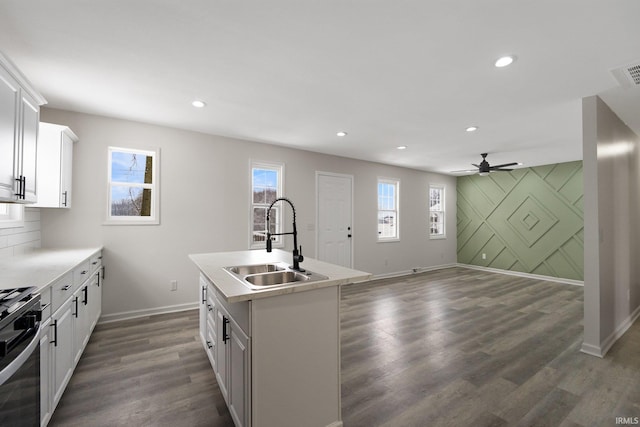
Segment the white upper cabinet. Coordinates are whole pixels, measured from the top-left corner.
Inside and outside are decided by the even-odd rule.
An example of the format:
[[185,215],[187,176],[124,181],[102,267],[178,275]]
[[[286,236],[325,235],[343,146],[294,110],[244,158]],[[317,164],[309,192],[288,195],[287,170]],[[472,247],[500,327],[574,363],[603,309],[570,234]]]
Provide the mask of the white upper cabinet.
[[46,104],[46,100],[33,89],[28,81],[5,55],[0,52],[0,202],[35,203],[37,199],[37,150],[39,117],[40,105]]
[[71,129],[66,126],[41,122],[39,129],[37,164],[37,173],[38,179],[37,184],[38,202],[33,206],[52,208],[70,208],[72,200],[72,173],[73,145],[79,139]]

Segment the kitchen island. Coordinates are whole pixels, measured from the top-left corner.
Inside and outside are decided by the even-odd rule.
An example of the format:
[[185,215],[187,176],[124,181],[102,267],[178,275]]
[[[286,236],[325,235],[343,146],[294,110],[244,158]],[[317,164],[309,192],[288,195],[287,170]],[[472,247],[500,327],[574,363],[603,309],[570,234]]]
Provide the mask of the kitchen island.
[[311,259],[305,259],[301,267],[328,278],[266,287],[257,290],[249,287],[224,267],[291,262],[292,253],[278,250],[268,253],[263,250],[242,251],[189,255],[200,270],[201,313],[200,320],[200,335],[222,393],[236,425],[260,427],[341,426],[340,375],[340,285],[369,280],[371,274]]

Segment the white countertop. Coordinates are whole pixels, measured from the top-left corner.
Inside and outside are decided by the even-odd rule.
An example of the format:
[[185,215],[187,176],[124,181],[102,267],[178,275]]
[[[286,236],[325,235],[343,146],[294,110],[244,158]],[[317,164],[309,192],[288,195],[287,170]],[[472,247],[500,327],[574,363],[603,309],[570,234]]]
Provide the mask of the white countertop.
[[38,249],[23,255],[0,258],[0,289],[4,289],[31,286],[37,286],[39,290],[47,286],[102,249],[100,246],[95,248],[63,249]]
[[189,255],[190,258],[225,298],[230,303],[270,297],[321,288],[368,280],[373,276],[369,273],[355,270],[305,257],[300,267],[328,277],[328,279],[310,282],[297,282],[293,284],[256,290],[250,289],[222,268],[233,266],[280,262],[292,263],[292,252],[275,249],[270,254],[263,250],[256,250],[195,254]]

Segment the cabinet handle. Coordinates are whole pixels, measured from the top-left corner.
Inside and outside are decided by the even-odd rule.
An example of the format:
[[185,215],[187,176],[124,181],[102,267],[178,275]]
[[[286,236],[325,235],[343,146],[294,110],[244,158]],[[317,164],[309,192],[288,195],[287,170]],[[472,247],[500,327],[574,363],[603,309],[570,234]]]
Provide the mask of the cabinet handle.
[[88,271],[84,270],[83,271],[82,270],[80,274],[83,275],[87,274],[87,272]]
[[18,183],[18,192],[13,194],[19,199],[25,199],[26,197],[26,177],[22,175],[19,176],[21,177],[14,179],[19,182]]
[[211,304],[207,304],[208,310],[209,311],[213,311],[213,306]]
[[89,285],[85,286],[83,290],[84,296],[83,304],[86,305],[88,304],[88,286]]
[[96,272],[97,280],[97,286],[100,287],[100,272]]
[[[101,273],[102,277],[103,281],[105,278],[105,266],[103,265],[101,269],[102,275]],[[101,257],[100,258],[101,260]]]
[[228,325],[230,321],[227,317],[223,315],[223,334],[222,332],[223,337],[223,341],[226,345],[226,343],[229,339],[229,337],[227,331],[227,325]]
[[205,304],[206,302],[206,286],[202,286],[202,303]]
[[41,310],[43,311],[49,307],[50,305],[50,303],[45,303],[47,304],[41,305]]
[[53,344],[54,344],[55,347],[57,347],[57,319],[54,319],[53,324],[49,325],[54,328],[54,337],[52,341],[49,342]]
[[99,261],[96,261],[92,262],[92,265],[96,265],[98,262]]
[[77,318],[78,318],[78,302],[79,298],[77,297],[74,298],[75,309],[75,313],[73,313],[74,317]]
[[68,190],[67,192],[66,190],[63,192],[64,200],[62,204],[66,207],[67,205]]
[[210,350],[213,346],[213,343],[212,345],[211,341],[207,341],[207,346]]
[[61,288],[62,291],[66,291],[70,289],[71,287],[71,285],[67,285]]

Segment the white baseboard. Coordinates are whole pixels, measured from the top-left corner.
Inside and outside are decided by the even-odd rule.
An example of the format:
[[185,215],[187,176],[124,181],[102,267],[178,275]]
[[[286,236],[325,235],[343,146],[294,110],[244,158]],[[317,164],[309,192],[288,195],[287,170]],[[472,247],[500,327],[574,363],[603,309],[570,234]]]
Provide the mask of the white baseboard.
[[343,422],[341,421],[335,421],[325,427],[343,427]]
[[601,358],[605,357],[601,350],[601,347],[595,345],[584,343],[583,343],[581,347],[581,352],[585,353],[589,355],[594,356]]
[[599,346],[585,343],[582,346],[581,351],[588,354],[600,357],[604,357],[618,339],[622,337],[624,334],[640,316],[640,306],[638,306],[606,339],[601,342]]
[[466,268],[484,271],[516,276],[526,278],[536,279],[579,286],[584,286],[584,281],[575,280],[535,274],[514,271],[474,265],[459,263],[457,263],[456,266]]
[[379,274],[373,276],[372,280],[399,277],[415,274],[423,273],[424,272],[443,269],[447,268],[456,267],[457,265],[455,262],[450,264],[446,264],[428,267],[417,267],[410,270],[405,270],[396,272]]
[[153,308],[149,309],[137,310],[102,315],[98,323],[101,324],[149,316],[153,315],[170,313],[198,309],[198,302],[189,303]]

